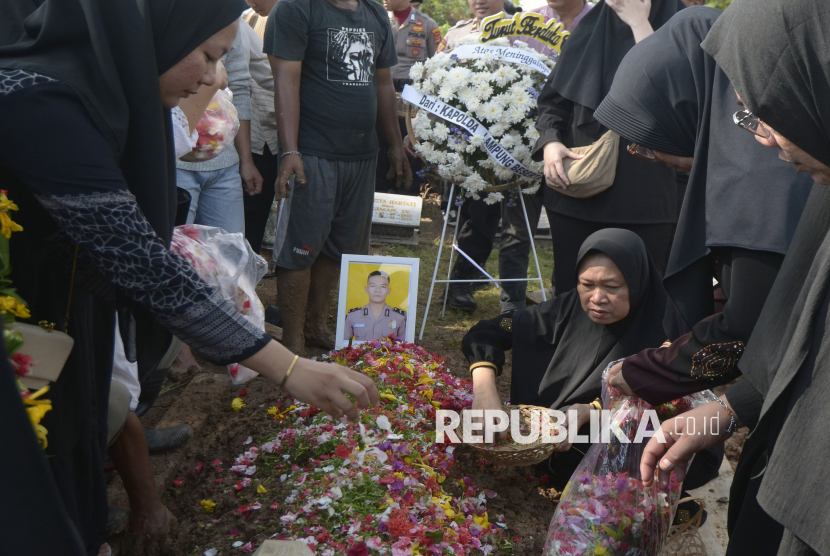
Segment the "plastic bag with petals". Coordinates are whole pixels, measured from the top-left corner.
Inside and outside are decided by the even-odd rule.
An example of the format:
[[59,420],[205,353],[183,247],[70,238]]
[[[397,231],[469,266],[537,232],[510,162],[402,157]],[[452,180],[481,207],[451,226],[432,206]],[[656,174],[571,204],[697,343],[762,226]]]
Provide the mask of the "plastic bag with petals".
[[214,95],[197,126],[198,137],[196,145],[191,151],[179,159],[183,161],[196,163],[210,160],[220,155],[234,140],[239,128],[238,112],[232,102],[233,94],[227,89],[219,89]]
[[594,442],[573,474],[562,495],[549,527],[544,556],[592,556],[597,555],[636,556],[657,555],[666,541],[683,485],[676,481],[673,472],[668,490],[660,491],[655,480],[650,487],[644,486],[640,472],[640,461],[649,437],[635,443],[639,427],[650,428],[647,410],[655,410],[657,419],[661,421],[714,400],[715,396],[709,391],[698,393],[655,407],[638,398],[621,395],[619,391],[607,384],[607,374],[616,361],[608,365],[603,375],[602,407],[611,411],[611,422],[618,422],[622,433],[621,438],[612,433],[608,442]]
[[[255,291],[255,287],[267,271],[267,264],[263,258],[254,253],[247,241],[241,233],[230,233],[220,228],[197,225],[186,225],[174,228],[170,250],[190,262],[198,274],[225,299],[234,305],[237,310],[249,321],[260,329],[264,329],[265,317],[264,308]],[[236,363],[228,366],[228,371],[234,384],[242,384],[257,376],[257,373]]]

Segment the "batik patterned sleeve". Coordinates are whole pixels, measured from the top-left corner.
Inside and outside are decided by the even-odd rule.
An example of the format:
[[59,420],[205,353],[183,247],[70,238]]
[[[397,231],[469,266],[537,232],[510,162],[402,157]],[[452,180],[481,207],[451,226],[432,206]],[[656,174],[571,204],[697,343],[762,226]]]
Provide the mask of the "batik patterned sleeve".
[[132,194],[126,190],[82,195],[36,195],[37,199],[71,240],[92,255],[97,268],[130,298],[148,308],[160,323],[196,351],[218,364],[226,364],[246,359],[261,349],[271,338],[244,318],[233,306],[202,280],[188,262],[167,250],[141,213]]

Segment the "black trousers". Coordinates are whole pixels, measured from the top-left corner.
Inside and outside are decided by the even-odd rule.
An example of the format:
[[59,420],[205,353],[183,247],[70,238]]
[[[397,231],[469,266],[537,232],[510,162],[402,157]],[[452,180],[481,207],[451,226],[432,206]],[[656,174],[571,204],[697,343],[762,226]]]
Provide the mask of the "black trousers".
[[255,166],[263,178],[262,192],[254,197],[244,193],[245,235],[255,254],[260,252],[266,222],[269,216],[275,193],[275,182],[277,177],[279,162],[278,153],[271,153],[266,143],[262,155],[254,153],[253,158]]
[[[461,226],[458,236],[458,246],[481,266],[487,261],[494,246],[495,235],[499,230],[499,219],[501,219],[501,235],[499,251],[499,278],[526,278],[530,255],[530,238],[519,198],[506,192],[504,200],[499,204],[488,205],[482,201],[468,200],[462,205],[457,226]],[[502,282],[502,290],[500,295],[501,311],[506,312],[524,308],[527,289],[527,282]],[[542,198],[541,194],[523,196],[532,233],[536,233],[542,206]]]
[[675,224],[624,224],[591,222],[548,211],[552,234],[554,257],[554,270],[553,274],[557,292],[567,292],[576,287],[576,268],[578,252],[583,242],[594,232],[607,228],[619,228],[633,231],[642,239],[655,264],[661,272],[665,272],[674,234]]

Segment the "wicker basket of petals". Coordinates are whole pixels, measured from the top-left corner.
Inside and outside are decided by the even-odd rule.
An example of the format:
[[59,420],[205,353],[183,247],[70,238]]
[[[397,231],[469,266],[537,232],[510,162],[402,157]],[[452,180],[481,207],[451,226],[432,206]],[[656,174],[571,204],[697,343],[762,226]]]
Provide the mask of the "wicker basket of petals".
[[[481,457],[490,462],[503,467],[510,467],[534,465],[548,459],[553,453],[558,444],[543,442],[541,431],[535,442],[525,444],[517,442],[509,436],[507,440],[491,443],[465,443]],[[530,436],[533,425],[533,419],[539,420],[540,432],[544,418],[552,426],[552,419],[550,415],[545,413],[549,408],[527,405],[504,405],[503,410],[511,417],[511,411],[518,410],[521,421],[520,428],[522,436]],[[460,439],[463,434],[463,425],[456,430]],[[472,433],[481,436],[481,429]],[[512,428],[507,428],[509,433]]]
[[661,551],[658,556],[707,556],[705,545],[699,533],[700,528],[705,507],[704,501],[698,498],[689,497],[680,500],[678,504],[690,501],[694,501],[699,504],[699,508],[695,515],[686,521],[672,526],[669,532],[668,538]]

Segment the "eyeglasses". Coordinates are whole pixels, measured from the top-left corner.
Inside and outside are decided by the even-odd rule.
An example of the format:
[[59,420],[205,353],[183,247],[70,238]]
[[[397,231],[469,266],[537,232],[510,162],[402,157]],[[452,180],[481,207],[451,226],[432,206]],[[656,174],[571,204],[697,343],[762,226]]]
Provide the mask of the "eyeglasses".
[[627,148],[628,152],[642,159],[652,162],[656,162],[657,158],[653,150],[639,145],[635,143],[630,143]]
[[750,112],[745,110],[741,110],[734,113],[733,118],[733,122],[740,127],[750,132],[759,137],[766,139],[770,138],[772,135],[768,128],[753,114]]

